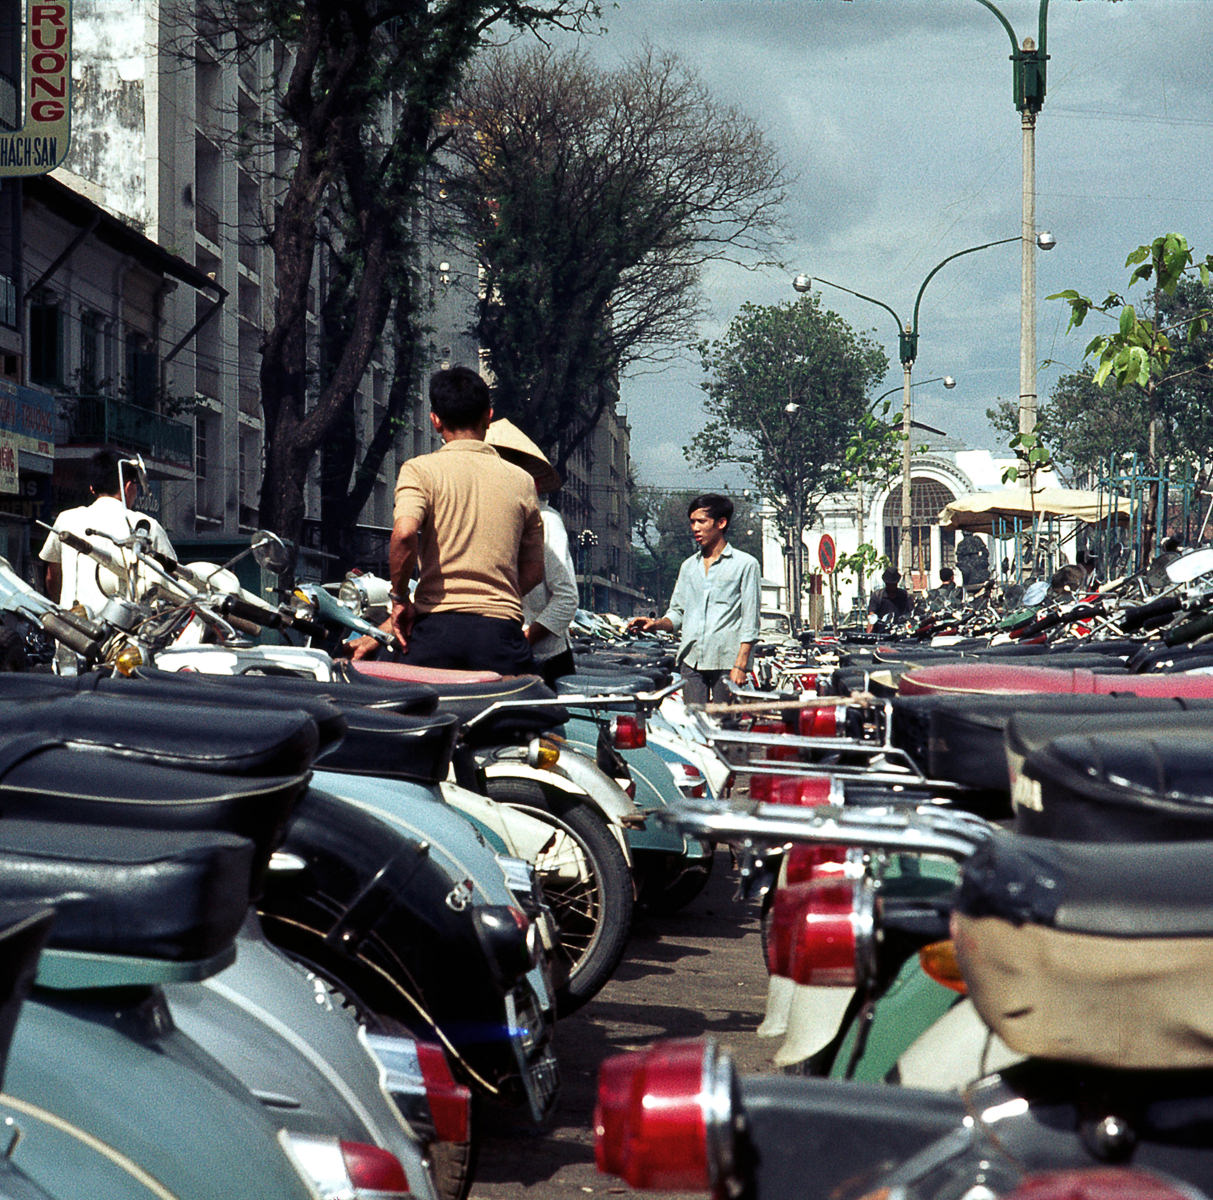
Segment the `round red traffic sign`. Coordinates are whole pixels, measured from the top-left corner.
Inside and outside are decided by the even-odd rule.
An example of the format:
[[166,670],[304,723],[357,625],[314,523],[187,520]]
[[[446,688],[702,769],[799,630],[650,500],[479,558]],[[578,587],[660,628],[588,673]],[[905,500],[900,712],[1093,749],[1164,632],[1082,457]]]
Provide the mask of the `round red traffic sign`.
[[825,573],[832,573],[836,562],[836,548],[833,538],[828,534],[823,534],[820,539],[818,547],[818,557],[820,565]]

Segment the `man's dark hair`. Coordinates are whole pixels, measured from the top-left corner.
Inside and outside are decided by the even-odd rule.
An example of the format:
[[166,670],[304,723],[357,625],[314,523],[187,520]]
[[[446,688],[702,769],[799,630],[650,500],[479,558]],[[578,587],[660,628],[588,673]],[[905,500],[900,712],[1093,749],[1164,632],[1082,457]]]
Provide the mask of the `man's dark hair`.
[[946,566],[940,567],[939,575],[941,583],[949,583],[953,582],[954,576],[953,568]]
[[486,416],[491,408],[491,394],[487,385],[477,372],[467,367],[457,366],[434,372],[429,381],[430,408],[447,429],[463,431],[475,428]]
[[734,503],[727,497],[719,494],[707,493],[696,497],[689,503],[687,513],[688,517],[697,510],[706,510],[710,518],[714,521],[724,519],[730,522],[734,512]]
[[121,495],[122,487],[119,471],[119,463],[126,460],[129,456],[111,446],[99,450],[90,458],[88,470],[88,483],[95,495]]

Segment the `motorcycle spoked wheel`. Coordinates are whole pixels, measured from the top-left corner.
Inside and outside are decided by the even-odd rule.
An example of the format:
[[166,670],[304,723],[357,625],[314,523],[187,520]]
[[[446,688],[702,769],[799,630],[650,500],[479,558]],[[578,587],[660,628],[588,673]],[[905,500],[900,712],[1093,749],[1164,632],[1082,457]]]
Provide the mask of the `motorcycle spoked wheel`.
[[[338,1002],[350,1009],[367,1031],[392,1036],[413,1036],[435,1040],[433,1029],[412,1027],[382,1010],[382,1001],[372,999],[383,983],[373,972],[358,982],[348,960],[338,960],[335,966],[331,964],[322,932],[296,922],[288,922],[272,913],[260,912],[263,927],[274,930],[273,942],[296,963],[320,979]],[[467,1141],[457,1143],[432,1143],[427,1148],[431,1174],[438,1200],[467,1200],[473,1181],[480,1143],[479,1128],[480,1094],[473,1089]]]
[[489,797],[551,826],[554,836],[533,865],[558,928],[560,954],[568,968],[567,980],[555,990],[558,1015],[566,1016],[590,1000],[612,976],[625,950],[631,927],[634,901],[633,882],[624,853],[601,817],[585,802],[544,791],[539,785],[516,779],[495,779],[488,782]]

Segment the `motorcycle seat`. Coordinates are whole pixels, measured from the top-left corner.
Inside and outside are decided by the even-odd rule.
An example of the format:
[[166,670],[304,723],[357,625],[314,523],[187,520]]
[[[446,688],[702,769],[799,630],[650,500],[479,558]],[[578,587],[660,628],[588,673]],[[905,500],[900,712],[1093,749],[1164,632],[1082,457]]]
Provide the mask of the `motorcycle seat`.
[[481,683],[492,682],[503,678],[498,672],[440,668],[411,665],[404,661],[380,660],[356,660],[349,663],[354,674],[393,682],[416,683],[434,687],[443,685]]
[[233,833],[251,840],[264,861],[276,846],[290,812],[307,785],[309,772],[272,776],[240,776],[179,769],[161,765],[95,745],[87,750],[50,741],[38,733],[24,733],[0,739],[0,827],[12,819],[40,820],[50,823],[103,825],[133,831],[192,831]]
[[[319,749],[344,736],[345,719],[340,709],[317,694],[314,698],[302,690],[261,689],[253,677],[232,678],[195,673],[173,673],[140,667],[130,679],[99,671],[63,679],[76,690],[152,702],[164,707],[179,704],[216,706],[224,711],[255,706],[259,709],[274,707],[305,711],[317,727]],[[5,695],[6,677],[0,675],[0,696]],[[273,681],[278,684],[293,682],[281,676]]]
[[1007,733],[1010,754],[1022,753],[1022,778],[1014,790],[1019,828],[1025,833],[1090,842],[1182,841],[1213,837],[1213,735],[1207,710],[1150,717],[1113,719],[1107,728],[1092,728],[1059,735],[1045,741],[1028,740],[1021,723]]
[[1063,694],[1106,694],[1119,693],[1147,696],[1213,697],[1213,676],[1179,674],[1143,676],[1130,674],[1097,672],[1084,668],[1054,668],[1043,665],[1016,665],[998,662],[970,662],[914,668],[903,673],[899,681],[900,695],[911,695],[944,692],[969,695],[1046,693]]
[[[481,683],[443,685],[439,690],[439,707],[441,711],[455,714],[464,725],[463,738],[467,745],[484,746],[527,737],[556,728],[567,720],[567,711],[556,702],[555,694],[537,676],[525,675]],[[466,724],[498,703],[514,701],[537,702],[526,707],[500,709],[470,727]]]
[[37,734],[51,744],[113,752],[129,758],[213,773],[252,775],[298,774],[317,754],[319,735],[315,721],[302,709],[250,708],[241,709],[190,704],[166,704],[142,695],[118,695],[95,693],[70,693],[24,702],[0,697],[0,742],[25,734]]
[[438,713],[424,718],[366,708],[349,710],[346,735],[343,741],[325,753],[319,766],[337,772],[409,780],[425,784],[436,784],[447,778],[460,726],[460,718],[452,713]]
[[565,676],[557,680],[556,692],[560,695],[611,695],[644,693],[653,690],[653,681],[649,676],[620,673],[616,674],[584,673],[578,671],[571,675]]
[[1207,870],[1210,848],[1208,841],[1093,843],[1027,836],[1012,831],[998,830],[964,865],[954,911],[973,917],[988,916],[1070,932],[1129,938],[1193,937],[1213,939],[1213,874]]
[[893,697],[892,741],[910,754],[928,775],[970,787],[1009,793],[1010,785],[1004,736],[1015,714],[1041,714],[1037,728],[1060,730],[1070,721],[1098,721],[1103,714],[1131,712],[1162,715],[1213,702],[1130,696],[1051,694],[966,695],[943,693]]
[[96,825],[7,820],[0,822],[0,899],[17,902],[35,901],[55,907],[55,917],[47,944],[53,948],[184,962],[209,959],[230,947],[247,914],[254,847],[246,838],[217,832],[138,833]]
[[171,680],[183,680],[212,688],[247,689],[245,696],[256,696],[256,703],[283,703],[286,696],[296,703],[303,699],[335,705],[343,709],[352,705],[380,708],[397,712],[422,714],[434,712],[437,694],[429,686],[404,682],[393,683],[352,674],[348,679],[343,676],[330,681],[280,675],[231,677],[197,672],[186,675],[141,667],[136,673],[138,680],[158,682],[163,688]]
[[1213,875],[1208,870],[1208,841],[1155,843],[1076,843],[998,832],[965,864],[952,918],[953,939],[970,998],[985,1023],[1018,1053],[1065,1061],[1146,1070],[1213,1067],[1213,996],[1206,984],[1213,966]]

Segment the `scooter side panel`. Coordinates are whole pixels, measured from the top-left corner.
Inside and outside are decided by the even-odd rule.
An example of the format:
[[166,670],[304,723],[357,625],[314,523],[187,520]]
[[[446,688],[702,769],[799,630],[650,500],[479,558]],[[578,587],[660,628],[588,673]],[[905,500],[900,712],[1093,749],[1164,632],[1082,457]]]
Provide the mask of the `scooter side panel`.
[[315,1194],[290,1163],[277,1141],[278,1126],[242,1086],[184,1035],[99,998],[92,1003],[73,1003],[66,998],[52,1006],[35,997],[22,1008],[4,1082],[9,1096],[43,1106],[137,1163],[170,1192],[186,1197],[228,1200],[233,1196],[253,1195],[281,1200],[315,1200]]

